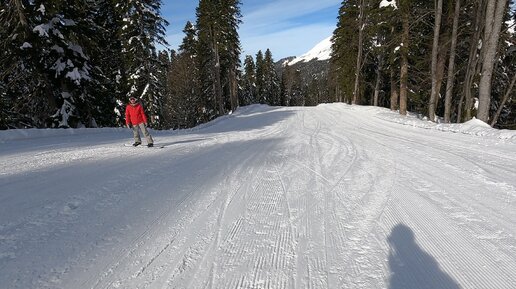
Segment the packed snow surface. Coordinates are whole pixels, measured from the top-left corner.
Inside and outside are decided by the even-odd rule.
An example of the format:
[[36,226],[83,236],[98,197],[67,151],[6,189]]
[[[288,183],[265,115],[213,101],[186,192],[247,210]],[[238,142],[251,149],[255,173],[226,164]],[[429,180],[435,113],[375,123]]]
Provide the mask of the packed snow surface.
[[131,141],[131,131],[127,129],[16,130],[0,132],[0,288],[11,288],[365,288],[411,289],[420,288],[516,288],[516,132],[493,130],[476,121],[461,125],[434,124],[378,108],[331,104],[308,108],[281,108],[256,105],[239,109],[235,113],[194,129],[178,131],[152,131],[156,143],[164,145],[163,149],[125,147]]

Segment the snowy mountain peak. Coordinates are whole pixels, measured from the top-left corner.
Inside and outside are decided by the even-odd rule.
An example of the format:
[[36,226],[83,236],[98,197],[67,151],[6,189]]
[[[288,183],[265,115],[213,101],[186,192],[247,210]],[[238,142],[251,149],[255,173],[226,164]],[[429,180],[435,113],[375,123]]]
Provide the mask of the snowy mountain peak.
[[313,47],[311,50],[304,54],[291,60],[288,60],[283,63],[284,66],[288,65],[292,65],[299,62],[306,62],[310,61],[314,59],[321,60],[326,60],[330,58],[331,50],[331,46],[332,44],[331,39],[331,35]]

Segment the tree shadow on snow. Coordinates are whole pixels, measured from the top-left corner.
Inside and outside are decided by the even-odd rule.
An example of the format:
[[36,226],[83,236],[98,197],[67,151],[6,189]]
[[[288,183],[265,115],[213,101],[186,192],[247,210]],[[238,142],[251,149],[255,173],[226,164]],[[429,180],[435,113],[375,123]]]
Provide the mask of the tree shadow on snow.
[[389,289],[460,289],[461,287],[446,273],[440,269],[439,265],[435,259],[419,247],[415,241],[414,233],[409,227],[403,224],[399,224],[393,228],[388,239],[391,248],[388,261],[391,272],[391,276],[389,282]]
[[261,106],[254,106],[252,110],[244,110],[240,113],[236,115],[227,116],[216,119],[208,123],[201,125],[199,133],[218,133],[238,131],[249,131],[257,129],[262,129],[282,121],[294,115],[296,113],[291,110],[284,110],[277,107]]

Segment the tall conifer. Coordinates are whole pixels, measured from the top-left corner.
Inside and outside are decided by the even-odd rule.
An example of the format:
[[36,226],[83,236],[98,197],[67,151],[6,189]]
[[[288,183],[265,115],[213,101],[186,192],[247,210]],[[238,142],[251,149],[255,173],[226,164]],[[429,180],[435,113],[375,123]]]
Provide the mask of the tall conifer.
[[[132,97],[136,97],[144,102],[145,108],[149,114],[151,123],[159,122],[159,116],[160,96],[158,88],[160,85],[157,81],[158,79],[153,71],[158,62],[155,45],[158,44],[167,44],[165,37],[165,27],[169,23],[160,16],[161,0],[129,0],[120,2],[117,6],[122,16],[122,25],[120,35],[122,49],[123,65],[124,72],[120,76],[127,85],[125,94],[126,98]],[[126,99],[119,100],[125,103]]]

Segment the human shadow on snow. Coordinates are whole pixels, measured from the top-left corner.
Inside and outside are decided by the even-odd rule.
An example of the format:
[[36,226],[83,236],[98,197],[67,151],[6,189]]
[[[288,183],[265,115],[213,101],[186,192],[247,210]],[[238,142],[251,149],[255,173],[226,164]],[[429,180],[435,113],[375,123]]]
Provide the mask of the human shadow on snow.
[[392,229],[388,241],[391,248],[388,259],[391,275],[389,282],[389,289],[459,289],[461,288],[453,278],[440,269],[439,265],[435,259],[418,246],[415,240],[414,232],[407,226],[403,224],[399,224]]

